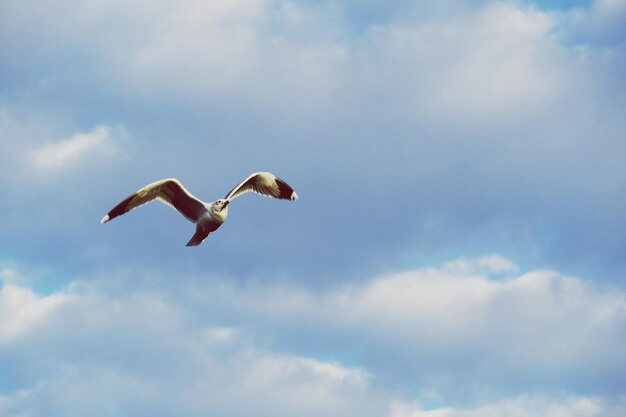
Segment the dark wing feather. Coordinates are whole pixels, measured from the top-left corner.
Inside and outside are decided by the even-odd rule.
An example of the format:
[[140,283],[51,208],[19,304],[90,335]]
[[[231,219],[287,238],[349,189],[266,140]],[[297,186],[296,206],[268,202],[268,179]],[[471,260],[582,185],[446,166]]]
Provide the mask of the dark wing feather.
[[298,197],[295,191],[285,182],[269,172],[260,172],[256,173],[253,173],[236,186],[224,198],[230,201],[238,196],[251,191],[266,196],[281,199],[296,200]]
[[146,186],[124,200],[116,206],[102,219],[102,223],[107,222],[125,213],[150,202],[157,199],[174,208],[190,221],[197,222],[205,209],[204,203],[188,192],[178,180],[174,179],[165,179],[153,183]]

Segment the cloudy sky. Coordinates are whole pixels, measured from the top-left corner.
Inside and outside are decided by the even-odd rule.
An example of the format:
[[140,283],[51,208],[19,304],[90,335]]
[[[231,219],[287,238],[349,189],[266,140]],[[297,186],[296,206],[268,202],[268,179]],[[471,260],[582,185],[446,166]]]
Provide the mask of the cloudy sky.
[[[626,39],[625,0],[424,0],[420,1],[286,0],[48,0],[0,1],[0,416],[194,416],[551,417],[619,417],[626,412]],[[98,220],[119,201],[149,182],[174,176],[205,202],[220,198],[250,172],[272,171],[294,187],[301,198],[295,204],[248,195],[235,200],[227,223],[197,248],[184,247],[195,227],[163,204],[151,204],[103,226]]]

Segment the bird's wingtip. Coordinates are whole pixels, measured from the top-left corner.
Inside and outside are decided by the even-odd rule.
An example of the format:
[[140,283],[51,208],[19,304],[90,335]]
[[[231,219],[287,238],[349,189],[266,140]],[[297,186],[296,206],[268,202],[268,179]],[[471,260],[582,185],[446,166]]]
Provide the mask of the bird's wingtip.
[[109,221],[110,219],[109,215],[108,214],[106,215],[101,219],[100,223],[103,224]]

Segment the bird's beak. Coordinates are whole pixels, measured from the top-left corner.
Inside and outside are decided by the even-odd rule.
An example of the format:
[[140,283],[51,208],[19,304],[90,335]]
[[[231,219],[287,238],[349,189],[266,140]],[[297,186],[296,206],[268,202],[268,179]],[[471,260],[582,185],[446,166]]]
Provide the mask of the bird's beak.
[[224,208],[226,208],[228,206],[229,202],[227,199],[223,204],[221,209],[220,211],[224,210]]

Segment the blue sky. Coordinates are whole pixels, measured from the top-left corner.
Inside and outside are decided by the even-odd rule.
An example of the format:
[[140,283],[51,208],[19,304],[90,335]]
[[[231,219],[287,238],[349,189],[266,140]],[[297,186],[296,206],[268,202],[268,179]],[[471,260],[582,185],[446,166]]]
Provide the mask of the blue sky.
[[[0,2],[0,318],[0,416],[98,416],[143,415],[464,417],[471,416],[622,416],[626,408],[626,218],[626,1],[620,0],[534,2],[530,1],[270,1],[48,1]],[[270,170],[294,186],[300,197],[295,204],[247,195],[233,202],[228,221],[198,248],[186,248],[194,226],[162,204],[151,204],[103,226],[98,220],[125,196],[157,178],[177,177],[193,193],[208,202],[221,197],[250,172]]]

